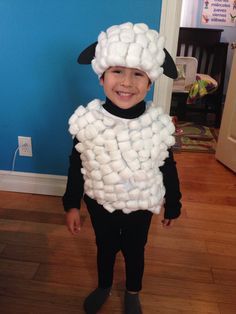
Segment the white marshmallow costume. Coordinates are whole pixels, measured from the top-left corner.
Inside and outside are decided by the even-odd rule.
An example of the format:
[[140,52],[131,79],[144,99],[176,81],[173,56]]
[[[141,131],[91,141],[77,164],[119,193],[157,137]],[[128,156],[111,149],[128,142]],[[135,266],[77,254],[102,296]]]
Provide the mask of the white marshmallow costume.
[[69,131],[79,142],[75,148],[81,154],[82,166],[82,172],[85,180],[84,191],[90,198],[94,199],[106,209],[110,212],[117,210],[121,210],[125,213],[129,213],[140,209],[149,210],[155,213],[159,213],[164,200],[165,190],[162,178],[162,174],[158,168],[164,164],[164,160],[168,157],[168,148],[174,144],[174,139],[173,135],[175,128],[169,116],[163,113],[161,108],[154,107],[154,104],[149,104],[144,114],[137,118],[132,120],[124,119],[114,116],[106,111],[102,106],[103,102],[95,98],[87,107],[79,106],[69,120]]

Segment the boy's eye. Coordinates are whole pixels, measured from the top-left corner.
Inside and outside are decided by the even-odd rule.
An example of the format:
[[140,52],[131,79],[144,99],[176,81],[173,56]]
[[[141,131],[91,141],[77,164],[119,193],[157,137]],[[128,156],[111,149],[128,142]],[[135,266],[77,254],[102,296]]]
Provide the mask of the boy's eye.
[[135,76],[143,76],[145,75],[141,72],[135,72]]
[[122,71],[119,69],[114,69],[113,68],[112,73],[120,74]]

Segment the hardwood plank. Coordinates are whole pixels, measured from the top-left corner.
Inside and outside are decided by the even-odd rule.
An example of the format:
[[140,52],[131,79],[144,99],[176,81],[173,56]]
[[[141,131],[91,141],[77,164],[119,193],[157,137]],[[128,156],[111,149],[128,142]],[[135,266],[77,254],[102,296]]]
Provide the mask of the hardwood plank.
[[15,208],[32,211],[32,210],[44,212],[57,213],[61,213],[63,210],[62,204],[61,197],[52,196],[44,195],[39,195],[27,193],[6,192],[0,191],[0,208],[11,209],[11,208]]
[[236,213],[235,206],[231,206],[227,205],[224,206],[224,214],[222,214],[222,205],[218,204],[206,204],[190,202],[185,202],[185,204],[186,214],[188,218],[196,219],[200,219],[212,221],[226,222],[230,224],[234,225],[234,231],[236,228]]
[[[170,311],[176,311],[176,313],[193,313],[198,314],[209,313],[220,314],[220,312],[217,304],[213,302],[206,302],[184,298],[164,297],[156,295],[145,295],[145,300],[146,301],[142,302],[144,311],[149,314],[153,313],[166,313],[162,310],[165,309],[167,314]],[[158,308],[159,312],[156,312]]]
[[216,283],[224,285],[231,285],[236,286],[236,270],[229,270],[213,268],[212,271],[215,284]]
[[158,259],[154,261],[149,258],[148,263],[149,264],[146,264],[145,274],[147,275],[151,275],[155,268],[155,277],[167,278],[174,279],[206,283],[214,283],[212,273],[210,267],[208,268],[199,268],[187,266],[183,266],[178,264],[164,263],[164,264],[159,262]]
[[27,210],[21,209],[22,210],[16,209],[11,209],[13,208],[7,209],[1,209],[0,207],[0,218],[22,221],[35,222],[43,223],[47,223],[63,225],[65,224],[65,218],[63,212],[61,213],[52,213],[36,211]]
[[16,261],[5,259],[0,259],[0,276],[15,277],[27,279],[32,279],[35,274],[38,268],[39,264],[37,263],[26,262]]
[[[226,243],[220,243],[211,241],[207,241],[207,245],[208,251],[210,254],[215,254],[225,256],[236,257],[236,246],[232,244]],[[236,260],[235,258],[235,262],[236,264]]]
[[[91,259],[95,258],[96,250],[94,244],[90,245],[86,244],[86,251],[78,248],[78,246],[75,251],[71,248],[65,248],[62,251],[60,248],[52,249],[48,247],[35,247],[20,245],[6,245],[6,246],[0,256],[2,258],[11,259],[21,261],[37,263],[42,263],[42,264],[46,263],[51,264],[62,264],[63,266],[70,265],[76,265],[78,262],[78,260],[85,265],[89,266]],[[85,248],[85,243],[81,247]]]
[[4,249],[5,248],[5,244],[1,243],[0,244],[0,255],[1,253]]
[[216,221],[208,220],[208,218],[204,219],[205,215],[203,213],[201,218],[183,218],[182,216],[180,220],[179,218],[178,225],[179,227],[184,226],[182,227],[187,226],[192,229],[199,233],[201,233],[202,230],[206,231],[219,232],[219,230],[220,230],[224,231],[224,233],[231,233],[236,234],[236,228],[235,223],[230,222],[230,223],[220,221]]
[[221,303],[219,303],[220,313],[223,314],[235,314],[236,312],[236,305]]
[[154,276],[144,275],[143,289],[143,293],[149,295],[161,296],[177,298],[183,298],[187,300],[196,300],[206,302],[215,303],[222,302],[220,303],[236,304],[235,295],[235,287],[229,286],[223,286],[219,284],[212,283],[208,283],[196,282],[189,280],[179,279],[163,278]]
[[34,300],[30,300],[23,298],[0,296],[1,312],[3,314],[11,314],[15,313],[20,314],[30,314],[34,313],[41,314],[50,314],[54,313],[61,314],[69,314],[69,313],[73,314],[84,313],[84,312],[81,306],[76,306],[72,307],[67,305],[66,306],[62,305],[56,305],[51,302],[50,301],[41,303]]

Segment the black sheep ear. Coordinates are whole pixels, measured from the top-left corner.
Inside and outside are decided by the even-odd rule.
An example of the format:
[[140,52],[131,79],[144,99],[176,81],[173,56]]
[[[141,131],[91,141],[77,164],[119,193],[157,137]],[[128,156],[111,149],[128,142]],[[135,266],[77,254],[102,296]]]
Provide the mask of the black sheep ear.
[[77,60],[78,63],[81,64],[91,64],[91,62],[93,59],[95,55],[96,45],[97,47],[97,41],[95,42],[89,46],[84,50],[81,52]]
[[[165,75],[173,79],[176,79],[178,75],[177,73],[177,69],[174,61],[168,51],[164,48],[165,56],[165,60],[163,65],[162,66],[164,71],[163,72]],[[78,63],[81,64],[90,64],[94,57],[96,48],[98,42],[97,41],[93,43],[81,52],[77,60]]]
[[174,61],[168,51],[164,48],[165,56],[165,60],[163,65],[162,66],[164,71],[163,72],[165,75],[173,79],[176,79],[178,76],[177,69]]

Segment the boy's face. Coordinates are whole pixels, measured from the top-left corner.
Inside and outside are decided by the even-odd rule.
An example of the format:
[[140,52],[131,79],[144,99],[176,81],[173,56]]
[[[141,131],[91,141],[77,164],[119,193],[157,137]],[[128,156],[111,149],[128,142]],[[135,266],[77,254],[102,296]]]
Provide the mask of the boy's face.
[[107,69],[102,77],[101,76],[100,82],[104,89],[106,95],[114,104],[123,109],[127,109],[132,107],[144,99],[151,86],[151,83],[146,73],[142,71],[137,69],[118,66],[114,66]]

